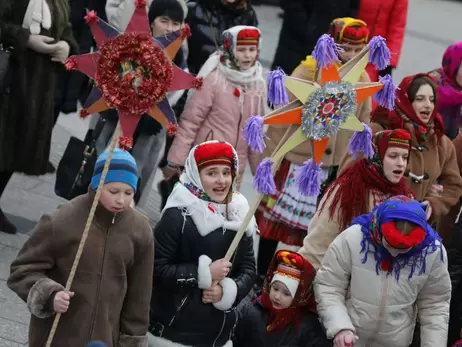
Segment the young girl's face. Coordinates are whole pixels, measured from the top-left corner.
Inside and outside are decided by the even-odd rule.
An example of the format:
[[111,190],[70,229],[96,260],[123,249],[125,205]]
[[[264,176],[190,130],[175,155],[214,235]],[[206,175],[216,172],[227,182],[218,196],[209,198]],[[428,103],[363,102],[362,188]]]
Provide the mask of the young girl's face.
[[345,44],[340,45],[342,49],[343,50],[339,52],[339,56],[342,62],[345,63],[352,59],[361,52],[364,46],[361,44],[357,45],[345,43]]
[[288,308],[292,303],[293,299],[289,290],[286,285],[279,281],[272,282],[270,289],[270,295],[269,293],[270,300],[274,308],[280,310]]
[[258,47],[255,45],[250,46],[242,45],[238,45],[236,48],[236,58],[239,64],[239,67],[241,71],[245,71],[252,67],[255,63],[258,53]]
[[458,86],[462,88],[462,61],[461,64],[460,64],[455,76],[455,81],[458,85]]
[[214,202],[218,203],[222,203],[226,198],[231,187],[232,183],[232,172],[230,167],[226,165],[216,165],[214,166],[207,167],[200,171],[200,177],[203,188],[205,192]]
[[155,20],[151,23],[151,27],[152,35],[155,37],[163,36],[176,31],[180,30],[183,23],[178,21],[175,21],[167,16],[163,15],[165,16],[160,16],[155,18]]
[[100,203],[108,210],[112,212],[117,213],[121,212],[128,208],[133,200],[134,196],[134,192],[133,188],[129,185],[125,183],[119,182],[113,182],[104,184],[100,198]]
[[412,102],[412,106],[418,118],[426,125],[430,120],[435,107],[435,96],[432,87],[428,84],[421,85],[416,94],[414,101]]
[[403,176],[405,172],[407,166],[409,153],[407,149],[394,147],[389,147],[386,151],[384,155],[383,162],[383,173],[386,178],[392,183],[399,183]]

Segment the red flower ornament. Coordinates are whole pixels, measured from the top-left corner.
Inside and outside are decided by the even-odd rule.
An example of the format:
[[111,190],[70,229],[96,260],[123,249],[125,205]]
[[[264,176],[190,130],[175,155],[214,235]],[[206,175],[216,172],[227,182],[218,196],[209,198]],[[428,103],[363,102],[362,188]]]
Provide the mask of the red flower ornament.
[[81,109],[79,113],[80,118],[84,119],[88,117],[89,115],[89,111],[86,109]]
[[133,139],[129,137],[123,136],[119,138],[119,145],[121,149],[127,151],[132,149],[133,145]]
[[93,11],[89,11],[86,16],[84,16],[86,23],[94,23],[98,21],[97,13],[96,12],[92,10]]

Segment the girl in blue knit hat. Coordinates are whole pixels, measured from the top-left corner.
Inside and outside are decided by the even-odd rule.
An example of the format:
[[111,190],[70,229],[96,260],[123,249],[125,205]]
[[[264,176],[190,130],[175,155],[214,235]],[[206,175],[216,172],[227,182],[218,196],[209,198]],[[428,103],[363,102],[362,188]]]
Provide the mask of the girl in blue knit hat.
[[110,347],[147,347],[147,333],[149,322],[149,305],[151,296],[154,253],[152,232],[147,218],[129,206],[137,189],[138,171],[134,158],[127,152],[116,149],[113,155],[94,217],[70,291],[66,291],[65,287],[90,211],[108,154],[104,152],[97,160],[88,193],[58,207],[56,211],[43,216],[11,266],[8,286],[26,302],[31,314],[29,347],[42,347],[46,341],[56,312],[62,315],[51,346],[81,347],[93,340],[98,340]]
[[451,286],[447,265],[447,256],[440,237],[427,222],[423,204],[404,196],[395,196],[385,201],[370,213],[354,219],[351,226],[340,234],[330,246],[315,279],[314,286],[318,313],[327,331],[327,338],[334,338],[334,346],[340,347],[349,346],[361,347],[368,346],[383,346],[408,347],[412,341],[417,313],[420,321],[421,346],[446,346],[447,340]]

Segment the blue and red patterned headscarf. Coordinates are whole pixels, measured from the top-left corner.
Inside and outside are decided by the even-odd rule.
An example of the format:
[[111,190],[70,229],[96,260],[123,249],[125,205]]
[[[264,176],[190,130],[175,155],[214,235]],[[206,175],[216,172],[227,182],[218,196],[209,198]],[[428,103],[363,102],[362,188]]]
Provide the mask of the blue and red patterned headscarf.
[[[395,278],[399,281],[400,269],[410,266],[411,270],[408,279],[412,278],[413,274],[417,270],[420,275],[426,272],[426,256],[442,248],[442,244],[440,236],[435,232],[427,222],[426,215],[422,204],[417,201],[404,196],[394,196],[376,207],[371,213],[359,216],[353,220],[352,224],[359,224],[363,233],[363,239],[361,243],[361,253],[365,253],[362,262],[365,263],[369,254],[373,254],[376,262],[376,271],[378,275],[381,271],[387,271],[389,275],[394,272]],[[395,222],[399,220],[407,221],[417,225],[409,234],[405,235],[396,229]],[[394,248],[408,250],[393,257],[387,248],[383,244],[384,239]],[[441,250],[441,260],[443,261],[443,252]]]

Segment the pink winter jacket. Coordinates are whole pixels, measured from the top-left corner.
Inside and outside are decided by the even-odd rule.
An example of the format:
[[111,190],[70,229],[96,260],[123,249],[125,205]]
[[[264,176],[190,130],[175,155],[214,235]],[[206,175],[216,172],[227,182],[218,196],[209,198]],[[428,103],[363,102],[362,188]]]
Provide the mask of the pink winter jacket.
[[[223,84],[224,79],[220,72],[216,69],[207,76],[200,91],[195,91],[186,105],[180,120],[176,135],[168,154],[167,160],[174,164],[183,165],[192,147],[203,142],[211,140],[223,140],[234,146],[239,158],[239,175],[237,179],[238,190],[248,159],[253,175],[260,161],[260,156],[249,148],[243,135],[243,129],[248,119],[254,115],[264,115],[265,96],[261,95],[261,100],[254,94],[245,94],[243,108],[239,103],[239,96],[243,91],[236,91],[236,87],[229,83]],[[252,106],[251,95],[253,95],[254,114],[252,114]],[[263,84],[260,89],[264,90]]]

